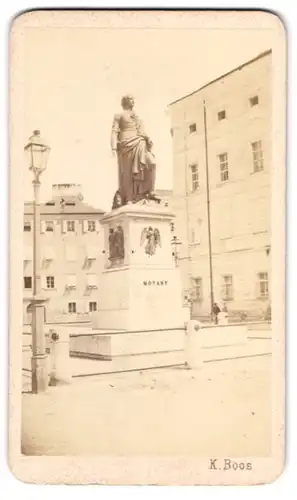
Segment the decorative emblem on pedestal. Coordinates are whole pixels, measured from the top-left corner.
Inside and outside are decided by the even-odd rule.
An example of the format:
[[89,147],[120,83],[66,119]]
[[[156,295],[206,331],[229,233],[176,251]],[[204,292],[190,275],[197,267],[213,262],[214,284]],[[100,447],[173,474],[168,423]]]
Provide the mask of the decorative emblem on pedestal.
[[113,228],[109,230],[109,260],[112,262],[124,259],[125,254],[124,243],[124,233],[122,228],[119,224],[114,230]]
[[141,236],[141,244],[142,246],[145,242],[145,253],[151,256],[155,254],[157,246],[161,246],[160,232],[157,228],[153,229],[150,225],[150,227],[143,229]]

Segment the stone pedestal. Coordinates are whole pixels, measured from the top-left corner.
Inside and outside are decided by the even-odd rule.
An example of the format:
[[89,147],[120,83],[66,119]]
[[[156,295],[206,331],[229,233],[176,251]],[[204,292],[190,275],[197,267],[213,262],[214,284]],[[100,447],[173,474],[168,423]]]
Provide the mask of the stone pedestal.
[[50,329],[49,334],[50,366],[50,376],[49,385],[53,386],[57,385],[61,385],[70,383],[72,378],[71,367],[69,337],[69,331],[65,328],[61,327],[57,329]]
[[218,314],[218,324],[221,325],[228,325],[228,314],[225,312],[223,311]]
[[197,369],[202,367],[203,361],[201,333],[202,330],[199,322],[195,320],[190,320],[187,324],[187,328],[185,338],[185,350],[186,366],[190,369]]
[[38,393],[45,392],[48,387],[48,363],[46,351],[46,342],[44,330],[44,316],[45,306],[44,308],[45,298],[34,295],[31,299],[32,321],[32,358],[31,362],[32,372],[32,393]]
[[167,207],[151,202],[140,204],[130,204],[115,210],[105,215],[101,220],[104,229],[105,241],[105,267],[100,278],[99,295],[99,311],[93,317],[93,326],[105,330],[138,330],[171,328],[183,326],[188,317],[188,311],[183,308],[180,273],[174,262],[171,245],[171,229],[170,222],[174,219],[174,215]]

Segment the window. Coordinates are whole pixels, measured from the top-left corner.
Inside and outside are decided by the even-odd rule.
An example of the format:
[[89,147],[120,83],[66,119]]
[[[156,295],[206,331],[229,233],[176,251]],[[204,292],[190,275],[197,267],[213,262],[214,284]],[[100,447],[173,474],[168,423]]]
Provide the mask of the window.
[[259,101],[258,95],[254,96],[249,99],[250,105],[252,107],[258,105]]
[[233,298],[233,277],[230,275],[226,275],[222,277],[222,293],[221,293],[223,301],[224,300],[232,300]]
[[47,261],[48,263],[55,260],[56,257],[54,249],[52,246],[46,246],[43,250],[43,260]]
[[67,221],[67,232],[74,232],[75,230],[75,221],[69,221],[71,220]]
[[77,260],[77,247],[69,245],[67,245],[65,251],[66,257],[66,261],[71,262],[76,262]]
[[218,120],[220,121],[225,119],[226,117],[226,111],[224,110],[220,110],[222,111],[218,112]]
[[193,123],[189,125],[189,133],[193,133],[196,132],[197,129],[196,124],[197,123]]
[[202,228],[203,220],[199,217],[197,220],[197,224],[195,234],[195,244],[201,244],[202,236]]
[[76,313],[76,302],[69,302],[68,305],[68,313]]
[[262,141],[260,140],[251,143],[253,159],[253,169],[254,173],[261,171],[264,169],[264,163],[262,145]]
[[89,312],[92,312],[97,311],[97,302],[89,302]]
[[30,276],[25,276],[24,279],[24,288],[27,289],[32,289],[32,277]]
[[197,191],[199,188],[199,176],[198,165],[196,164],[192,164],[194,165],[190,165],[191,173],[192,191],[193,192]]
[[67,274],[66,287],[68,289],[75,289],[76,287],[76,275],[74,274],[69,274],[68,276]]
[[88,223],[88,231],[91,232],[95,232],[96,230],[96,221],[92,220],[89,220]]
[[220,166],[220,178],[221,182],[224,182],[228,180],[229,179],[228,164],[228,157],[227,153],[223,153],[223,154],[218,155]]
[[195,224],[191,229],[190,232],[190,243],[193,245],[200,245],[201,243],[201,228],[202,224],[200,219],[198,219],[197,224],[196,221],[193,221],[193,224]]
[[47,276],[46,279],[46,288],[49,289],[54,289],[55,287],[55,280],[54,276]]
[[96,247],[88,246],[86,249],[86,258],[88,262],[96,260],[98,252],[98,249]]
[[24,232],[30,232],[31,230],[31,222],[29,221],[25,221],[24,224]]
[[202,278],[198,277],[200,278],[194,278],[193,281],[194,294],[193,295],[195,300],[199,301],[203,299],[202,286]]
[[95,274],[87,274],[87,287],[90,288],[97,288],[97,275]]
[[268,273],[266,272],[262,272],[258,273],[259,294],[259,297],[266,298],[267,298],[269,293],[268,278]]
[[31,247],[25,246],[24,249],[24,257],[23,255],[24,260],[24,264],[26,264],[31,261],[32,261],[32,252],[33,252]]
[[45,224],[45,230],[48,232],[53,232],[54,230],[54,222],[52,221],[46,221]]

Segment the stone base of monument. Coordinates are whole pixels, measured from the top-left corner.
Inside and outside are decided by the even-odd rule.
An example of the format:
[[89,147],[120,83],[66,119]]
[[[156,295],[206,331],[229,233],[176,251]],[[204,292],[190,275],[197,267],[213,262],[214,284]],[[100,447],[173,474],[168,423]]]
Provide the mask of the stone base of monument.
[[83,336],[72,340],[70,351],[72,356],[101,360],[99,371],[106,372],[126,370],[143,369],[164,366],[181,365],[185,363],[185,334],[184,330],[157,330],[149,332],[136,333],[124,332],[115,332],[105,333],[94,330],[95,335]]
[[[166,207],[152,202],[140,204],[130,204],[115,210],[100,219],[104,229],[105,243],[105,267],[100,278],[99,299],[99,311],[92,315],[92,327],[102,330],[121,330],[133,332],[149,330],[159,331],[169,329],[183,328],[189,317],[189,310],[183,307],[182,289],[179,269],[176,266],[172,255],[171,238],[171,223],[175,215]],[[153,338],[151,350],[158,348],[158,338],[161,346],[165,342],[163,350],[170,350],[170,342],[174,336],[169,330],[166,335],[152,332],[129,336],[125,333],[118,335],[111,335],[109,340],[102,338],[102,354],[113,357],[122,355],[122,351],[133,353],[139,346]]]
[[188,309],[182,308],[182,298],[180,277],[178,269],[126,268],[109,270],[101,276],[100,285],[103,293],[99,300],[100,308],[97,314],[92,316],[92,323],[95,328],[105,329],[128,330],[171,328],[183,326],[188,316]]

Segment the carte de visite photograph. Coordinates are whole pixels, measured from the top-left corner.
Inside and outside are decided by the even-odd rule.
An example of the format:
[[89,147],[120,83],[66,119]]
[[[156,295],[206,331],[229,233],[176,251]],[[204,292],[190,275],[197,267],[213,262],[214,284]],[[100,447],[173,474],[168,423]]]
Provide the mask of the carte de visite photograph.
[[26,482],[42,484],[179,485],[249,485],[273,482],[281,475],[284,465],[285,402],[285,214],[286,32],[281,20],[273,13],[257,11],[54,11],[28,11],[14,18],[10,31],[10,353],[9,463],[14,476]]

